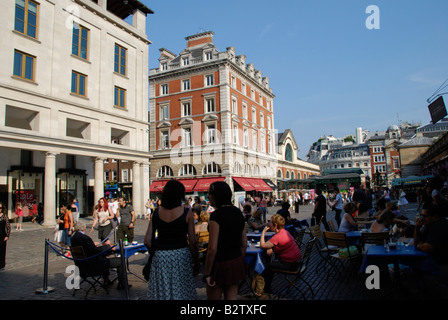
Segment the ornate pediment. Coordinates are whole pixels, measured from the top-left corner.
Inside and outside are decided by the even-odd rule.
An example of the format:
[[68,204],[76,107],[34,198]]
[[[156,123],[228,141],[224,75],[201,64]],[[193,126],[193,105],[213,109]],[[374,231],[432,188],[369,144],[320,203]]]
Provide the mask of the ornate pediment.
[[191,119],[193,118],[187,117],[184,118],[183,117],[179,123],[179,125],[189,125],[193,124],[194,121]]
[[202,122],[215,121],[219,118],[218,117],[216,114],[207,114],[202,120]]
[[166,120],[162,121],[158,124],[157,128],[162,128],[171,127],[171,123],[168,121],[164,121]]

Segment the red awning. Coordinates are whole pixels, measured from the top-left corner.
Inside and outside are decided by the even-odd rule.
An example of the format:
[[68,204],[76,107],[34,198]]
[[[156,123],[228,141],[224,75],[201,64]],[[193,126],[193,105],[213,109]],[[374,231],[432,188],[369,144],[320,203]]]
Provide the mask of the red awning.
[[253,190],[264,192],[271,192],[273,191],[271,187],[269,187],[264,180],[257,178],[246,178],[246,181],[252,185],[255,189]]
[[185,191],[186,193],[190,193],[194,191],[194,188],[198,181],[198,179],[179,179],[178,181],[182,183],[185,187]]
[[252,191],[256,190],[253,185],[249,182],[247,178],[237,177],[233,177],[233,178],[238,184],[239,185],[246,191]]
[[168,180],[157,180],[153,182],[150,187],[150,192],[156,193],[159,192],[161,193],[163,190],[164,186]]
[[207,192],[211,183],[218,181],[223,181],[226,179],[223,177],[212,177],[210,178],[200,178],[194,188],[194,191],[201,192]]
[[[180,182],[184,185],[186,193],[187,192],[193,192],[195,186],[198,181],[198,179],[178,179],[179,183]],[[159,192],[163,192],[163,189],[166,184],[169,180],[156,180],[151,184],[150,188],[150,192],[154,192],[155,193]]]

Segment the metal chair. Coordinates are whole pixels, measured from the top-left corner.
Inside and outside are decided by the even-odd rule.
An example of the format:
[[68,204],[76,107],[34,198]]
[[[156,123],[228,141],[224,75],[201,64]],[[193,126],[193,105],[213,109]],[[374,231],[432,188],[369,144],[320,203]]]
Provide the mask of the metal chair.
[[209,232],[207,231],[200,231],[198,234],[198,241],[197,239],[198,247],[198,252],[200,256],[200,258],[204,260],[205,262],[205,259],[207,251],[209,239]]
[[[78,267],[81,279],[80,285],[86,281],[90,286],[86,293],[85,298],[87,298],[88,294],[93,289],[96,293],[97,285],[98,285],[104,289],[108,295],[109,292],[104,278],[102,283],[101,280],[103,277],[103,270],[94,267],[88,257],[86,257],[84,250],[82,246],[71,246],[70,251],[73,258],[76,266]],[[74,297],[76,291],[80,289],[74,289],[73,295]]]
[[303,228],[298,231],[296,236],[295,239],[296,242],[299,247],[300,248],[302,244],[304,236],[306,232],[306,228]]
[[[310,284],[305,280],[303,276],[308,267],[309,262],[312,250],[315,244],[316,238],[312,237],[308,242],[306,246],[305,251],[300,261],[297,269],[292,271],[283,270],[279,269],[273,269],[274,274],[276,273],[284,275],[285,280],[287,281],[287,285],[278,292],[277,296],[279,300],[283,293],[291,288],[295,289],[301,293],[304,299],[307,299],[304,293],[296,284],[299,280],[303,281],[307,285],[311,292],[314,297],[314,292]],[[294,278],[290,279],[291,276],[294,276]]]
[[[356,247],[356,252],[352,252],[345,233],[341,232],[334,232],[324,231],[324,240],[327,248],[331,248],[332,253],[328,254],[326,261],[330,262],[333,269],[339,271],[333,261],[334,260],[338,261],[342,263],[342,261],[349,261],[354,268],[353,261],[361,257]],[[342,249],[347,249],[347,255],[341,255],[339,251]],[[328,272],[327,277],[328,279],[329,274]]]
[[378,232],[374,233],[366,232],[362,232],[361,235],[361,244],[363,249],[365,249],[365,245],[367,244],[380,245],[384,244],[384,240],[389,240],[390,236],[389,232]]

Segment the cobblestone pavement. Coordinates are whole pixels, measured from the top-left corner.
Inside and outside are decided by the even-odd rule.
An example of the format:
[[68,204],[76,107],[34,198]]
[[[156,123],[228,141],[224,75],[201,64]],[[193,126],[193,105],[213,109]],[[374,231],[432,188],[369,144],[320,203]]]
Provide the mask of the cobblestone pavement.
[[[47,293],[37,293],[44,289],[44,258],[46,238],[53,244],[54,229],[27,222],[23,226],[23,231],[16,231],[14,222],[12,226],[12,233],[7,248],[7,259],[6,268],[0,272],[0,300],[84,300],[85,288],[83,287],[73,295],[73,290],[66,289],[66,279],[71,274],[65,271],[67,267],[73,265],[73,261],[62,256],[49,247],[47,287],[51,291]],[[305,278],[310,284],[314,292],[313,296],[310,291],[303,283],[298,283],[299,287],[305,294],[307,300],[405,300],[410,299],[427,300],[435,298],[428,292],[421,292],[417,278],[413,273],[401,275],[405,290],[397,289],[394,281],[387,272],[381,275],[381,290],[367,290],[365,283],[366,275],[360,274],[356,268],[344,267],[339,274],[332,274],[327,278],[327,272],[316,268],[322,266],[320,254],[314,248]],[[129,300],[144,300],[146,296],[147,283],[129,273],[128,279],[131,286]],[[112,286],[107,294],[102,288],[88,295],[88,300],[128,300],[124,290],[118,290]],[[143,267],[147,259],[147,254],[139,253],[129,259],[131,271],[140,276]],[[135,241],[142,242],[147,226],[147,221],[139,218],[136,224]],[[299,215],[293,213],[291,217],[310,220],[312,205],[301,206]],[[241,301],[256,301],[251,294],[247,285],[240,287],[239,297]],[[201,281],[202,273],[196,278],[199,300],[206,300],[206,294],[204,285]],[[276,276],[273,289],[274,292],[286,283],[283,278]],[[287,300],[304,299],[299,293],[291,291],[285,298]],[[414,219],[417,204],[411,204],[407,213],[409,218]],[[279,208],[273,207],[268,210],[268,217],[275,213]],[[92,222],[90,217],[84,218],[89,228]],[[327,219],[333,219],[333,212],[329,211],[327,215]],[[96,230],[91,235],[94,240],[98,242]]]

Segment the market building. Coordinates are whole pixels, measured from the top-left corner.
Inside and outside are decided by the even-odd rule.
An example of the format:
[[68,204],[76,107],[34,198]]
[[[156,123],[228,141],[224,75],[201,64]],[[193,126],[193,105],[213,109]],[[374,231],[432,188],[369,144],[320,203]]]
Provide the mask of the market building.
[[133,180],[133,200],[136,210],[141,210],[142,196],[149,194],[148,113],[148,39],[146,33],[146,17],[154,12],[138,1],[104,0],[60,0],[56,1],[6,0],[0,2],[0,17],[3,22],[0,32],[2,39],[1,54],[4,66],[0,72],[0,138],[2,158],[0,165],[0,200],[8,206],[8,217],[14,218],[14,209],[18,200],[26,206],[35,201],[44,205],[44,225],[54,225],[59,206],[76,198],[80,206],[81,214],[91,214],[93,206],[104,193],[104,163],[106,159],[118,159],[133,162]]

